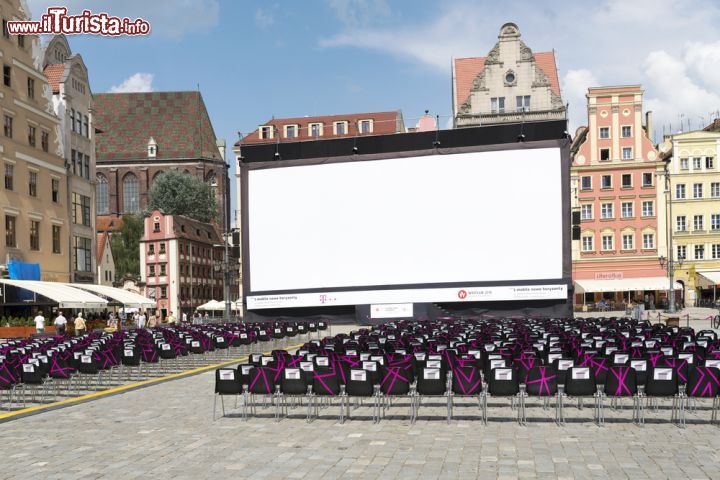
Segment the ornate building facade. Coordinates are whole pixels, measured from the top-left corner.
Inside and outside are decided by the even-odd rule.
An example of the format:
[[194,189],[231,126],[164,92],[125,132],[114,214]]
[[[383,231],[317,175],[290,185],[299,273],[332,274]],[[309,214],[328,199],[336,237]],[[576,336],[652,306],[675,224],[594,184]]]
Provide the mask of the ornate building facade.
[[501,27],[497,42],[486,57],[457,58],[452,61],[452,92],[454,128],[502,123],[529,122],[564,119],[566,114],[566,109],[561,97],[554,51],[534,53],[521,39],[520,29],[513,23],[506,23]]

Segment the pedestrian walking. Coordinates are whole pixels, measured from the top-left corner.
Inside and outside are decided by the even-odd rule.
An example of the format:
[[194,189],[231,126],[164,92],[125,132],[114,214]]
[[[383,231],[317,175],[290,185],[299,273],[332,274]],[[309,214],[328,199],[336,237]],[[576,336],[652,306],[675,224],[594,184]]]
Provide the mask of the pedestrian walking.
[[36,316],[34,319],[34,321],[36,329],[36,333],[40,334],[44,333],[45,325],[45,319],[43,315],[42,316],[42,311],[38,311]]
[[83,336],[87,331],[87,326],[85,320],[82,315],[80,311],[74,321],[74,327],[76,336]]
[[146,324],[146,319],[145,310],[138,315],[138,321],[137,319],[138,324],[138,328],[142,329],[145,328]]
[[54,321],[54,326],[55,324],[57,334],[60,335],[65,335],[67,320],[63,315],[62,311],[59,311],[57,316]]

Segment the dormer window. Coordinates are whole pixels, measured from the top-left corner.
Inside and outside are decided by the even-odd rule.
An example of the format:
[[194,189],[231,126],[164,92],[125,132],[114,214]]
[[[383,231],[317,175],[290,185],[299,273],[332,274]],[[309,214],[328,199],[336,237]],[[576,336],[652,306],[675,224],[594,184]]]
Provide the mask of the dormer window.
[[323,124],[321,123],[313,123],[309,124],[309,132],[311,137],[318,137],[323,135]]
[[273,137],[273,127],[271,126],[265,125],[267,126],[261,126],[259,130],[259,138],[262,139],[272,139]]
[[147,145],[147,152],[148,158],[156,158],[157,154],[157,144],[153,137],[150,137],[150,138]]
[[358,129],[361,134],[365,134],[372,133],[373,131],[373,123],[374,123],[372,119],[366,119],[364,120],[359,120],[358,125]]
[[284,133],[285,138],[297,138],[298,136],[298,129],[299,131],[298,125],[292,124],[288,125],[285,125],[284,128],[285,132]]
[[348,132],[348,122],[346,121],[337,121],[333,123],[333,133],[336,135],[346,135]]

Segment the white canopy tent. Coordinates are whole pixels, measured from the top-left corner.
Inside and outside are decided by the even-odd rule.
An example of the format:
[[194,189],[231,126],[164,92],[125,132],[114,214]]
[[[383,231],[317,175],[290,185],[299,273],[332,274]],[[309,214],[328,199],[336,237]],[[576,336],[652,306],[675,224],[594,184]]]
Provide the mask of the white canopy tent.
[[224,311],[225,307],[225,303],[215,300],[211,300],[204,304],[197,307],[197,310],[208,311]]
[[0,279],[0,284],[12,286],[24,289],[45,297],[57,303],[60,308],[73,308],[96,309],[106,308],[108,303],[105,299],[86,291],[62,283],[26,280],[18,280]]
[[105,285],[83,284],[67,284],[71,287],[91,292],[95,294],[99,294],[123,305],[123,307],[144,309],[147,308],[155,308],[156,304],[155,301],[130,291]]
[[717,286],[720,285],[720,271],[701,271],[696,273],[696,284],[704,288],[713,288],[713,301],[715,302],[717,299]]
[[[575,280],[575,288],[578,293],[597,292],[623,292],[628,291],[661,290],[667,290],[669,286],[669,281],[667,277],[643,277],[639,278],[616,279],[608,280],[593,280],[589,279]],[[682,290],[682,285],[675,281],[674,290]]]

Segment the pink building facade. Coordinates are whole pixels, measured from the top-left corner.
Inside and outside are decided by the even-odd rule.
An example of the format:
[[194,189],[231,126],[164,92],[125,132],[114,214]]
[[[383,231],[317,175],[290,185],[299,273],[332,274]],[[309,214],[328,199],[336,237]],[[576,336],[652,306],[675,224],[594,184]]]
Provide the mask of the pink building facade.
[[[573,192],[573,210],[580,213],[580,240],[573,240],[573,278],[575,285],[575,304],[595,303],[601,299],[619,304],[627,300],[640,301],[651,299],[658,303],[665,297],[664,277],[668,274],[661,268],[658,258],[666,252],[665,208],[663,164],[647,132],[651,131],[650,125],[643,125],[642,104],[643,92],[639,86],[591,87],[588,92],[588,126],[579,128],[572,148],[573,158],[571,177]],[[645,120],[650,122],[649,112]]]

